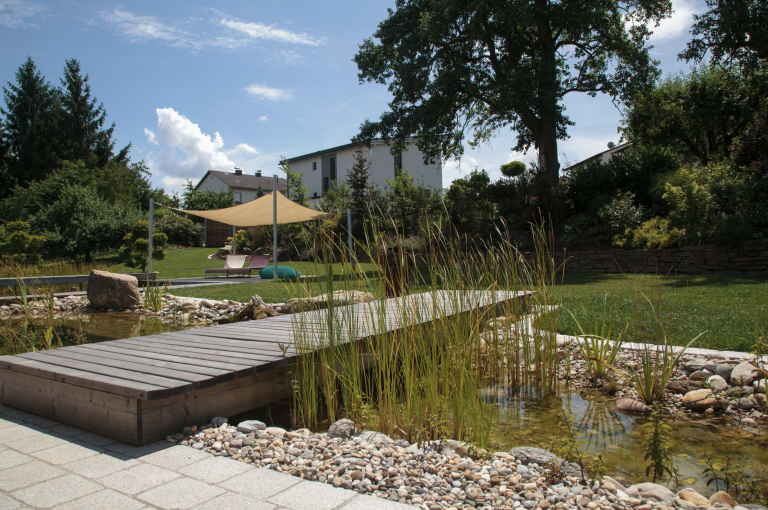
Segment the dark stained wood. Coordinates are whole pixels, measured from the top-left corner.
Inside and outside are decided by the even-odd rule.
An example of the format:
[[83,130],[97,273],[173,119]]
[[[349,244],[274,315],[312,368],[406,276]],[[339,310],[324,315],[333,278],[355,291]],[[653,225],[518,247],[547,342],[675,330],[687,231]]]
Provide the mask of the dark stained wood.
[[90,353],[82,351],[69,350],[63,349],[53,349],[45,352],[51,356],[63,357],[69,359],[102,365],[109,368],[117,368],[145,374],[189,382],[193,384],[193,389],[201,389],[210,387],[216,384],[216,378],[185,371],[119,360],[101,356],[95,356]]
[[229,356],[232,360],[240,363],[255,364],[267,363],[277,359],[277,355],[263,354],[254,354],[233,350],[224,349],[217,346],[209,346],[197,345],[193,346],[180,340],[157,338],[153,338],[150,340],[142,340],[140,336],[132,339],[122,340],[117,341],[123,344],[129,344],[136,345],[143,349],[146,346],[167,346],[167,348],[178,348],[190,354],[210,354],[224,356]]
[[[262,341],[240,340],[216,338],[216,349],[229,350],[234,352],[238,352],[267,355],[282,355],[283,350],[279,347],[275,341]],[[204,337],[186,337],[181,340],[186,345],[193,347],[208,346],[212,343],[211,339]],[[157,339],[178,340],[180,337],[153,337],[153,340]],[[288,341],[281,344],[286,345],[291,345]],[[289,348],[286,353],[292,353],[292,349]]]
[[[0,368],[6,369],[10,371],[23,373],[74,385],[140,399],[159,399],[171,397],[171,389],[118,378],[58,366],[34,360],[22,359],[17,356],[1,356],[0,361]],[[12,358],[12,362],[8,362],[7,358]]]
[[[193,360],[206,360],[241,365],[245,367],[237,371],[238,377],[253,374],[256,368],[253,364],[247,363],[240,359],[234,359],[231,357],[211,354],[195,353],[186,353],[186,356]],[[137,351],[171,355],[177,355],[180,349],[169,346],[163,347],[153,345],[139,344],[135,344],[123,341],[113,341],[121,343],[114,345],[132,349],[136,349]]]
[[67,381],[59,381],[33,375],[16,370],[0,369],[0,400],[3,404],[89,431],[105,435],[117,440],[136,445],[141,444],[140,426],[138,422],[139,402],[146,401],[109,392],[101,391]]
[[169,388],[171,391],[171,395],[179,395],[191,392],[194,388],[192,384],[185,381],[163,377],[155,376],[143,373],[95,364],[52,355],[45,352],[19,354],[17,357],[46,363],[60,367],[79,370],[90,373],[120,378],[124,380],[145,383],[160,387]]

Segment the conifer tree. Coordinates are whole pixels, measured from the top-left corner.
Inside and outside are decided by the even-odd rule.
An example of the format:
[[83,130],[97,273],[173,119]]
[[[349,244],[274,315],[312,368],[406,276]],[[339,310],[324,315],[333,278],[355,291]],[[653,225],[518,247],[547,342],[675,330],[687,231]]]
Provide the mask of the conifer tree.
[[[109,127],[104,128],[107,113],[102,102],[97,105],[97,99],[91,95],[88,75],[82,76],[80,63],[75,58],[65,61],[64,76],[61,80],[62,90],[62,158],[73,162],[81,160],[91,167],[103,167],[113,158],[115,142],[112,138],[115,126],[114,121]],[[119,162],[126,162],[130,143],[114,159]]]
[[6,139],[8,144],[7,173],[6,188],[15,185],[26,187],[31,181],[43,179],[51,171],[59,166],[59,148],[60,102],[58,90],[45,80],[32,59],[29,57],[16,73],[16,84],[8,82],[8,88],[3,87],[5,107],[0,109],[5,118]]
[[364,219],[368,214],[369,192],[369,170],[371,165],[364,152],[361,145],[354,153],[354,157],[355,163],[352,168],[348,170],[348,182],[350,190],[350,206],[353,223],[353,235],[356,237],[363,236],[363,231]]

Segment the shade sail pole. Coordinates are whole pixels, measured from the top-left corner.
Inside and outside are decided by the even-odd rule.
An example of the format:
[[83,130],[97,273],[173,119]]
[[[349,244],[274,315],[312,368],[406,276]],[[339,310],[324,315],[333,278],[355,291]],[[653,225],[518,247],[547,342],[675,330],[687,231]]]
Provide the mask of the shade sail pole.
[[278,177],[275,173],[273,176],[273,274],[273,278],[278,279],[277,270],[277,201],[277,189]]
[[[148,236],[148,261],[147,274],[152,273],[152,259],[153,237],[153,221],[154,203],[154,199],[150,197],[149,204],[149,213]],[[149,281],[149,277],[147,275],[147,282]]]
[[351,209],[347,207],[346,213],[347,211],[347,219],[348,239],[349,261],[353,270],[354,268],[354,256],[353,247],[352,228]]

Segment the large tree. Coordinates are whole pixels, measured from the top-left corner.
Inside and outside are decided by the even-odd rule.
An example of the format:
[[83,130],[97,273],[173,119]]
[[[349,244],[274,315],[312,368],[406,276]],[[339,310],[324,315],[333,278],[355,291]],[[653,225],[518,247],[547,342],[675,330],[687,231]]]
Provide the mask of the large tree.
[[8,167],[7,174],[10,185],[26,186],[32,181],[42,179],[52,170],[59,166],[58,130],[60,118],[60,96],[58,90],[45,80],[29,56],[27,60],[16,72],[16,84],[8,83],[8,88],[3,88],[6,109],[0,108],[5,118],[6,139],[9,145]]
[[753,69],[768,58],[768,0],[706,0],[708,12],[693,15],[696,21],[691,30],[693,37],[679,57],[688,61],[694,60],[701,63],[709,52],[712,62],[738,63],[748,69]]
[[668,147],[681,154],[691,156],[703,165],[730,155],[731,144],[746,128],[752,120],[755,112],[768,93],[768,81],[760,74],[746,74],[733,67],[711,66],[704,65],[687,73],[668,77],[650,92],[636,95],[625,115],[624,132],[632,142]]
[[65,61],[64,76],[61,80],[62,92],[62,117],[61,121],[62,141],[62,158],[71,161],[83,161],[90,166],[103,167],[113,158],[119,162],[127,162],[130,144],[124,148],[115,157],[114,152],[115,143],[112,139],[115,123],[105,128],[106,112],[102,103],[97,104],[97,99],[91,95],[88,75],[82,76],[80,63],[75,59]]
[[533,147],[538,149],[543,177],[551,184],[557,183],[559,175],[557,141],[567,138],[567,126],[574,125],[564,113],[563,98],[571,92],[604,93],[617,100],[627,100],[636,90],[646,87],[658,77],[658,71],[645,43],[650,32],[648,26],[669,15],[672,7],[669,0],[504,0],[397,0],[396,7],[379,26],[372,39],[365,40],[354,60],[358,64],[360,81],[387,84],[393,96],[389,110],[376,122],[366,121],[361,127],[361,138],[367,141],[378,135],[394,140],[393,152],[405,150],[405,138],[414,135],[427,161],[443,157],[459,157],[463,152],[463,140],[468,137],[470,146],[486,141],[499,129],[509,127],[517,133],[517,144],[512,150],[526,151]]

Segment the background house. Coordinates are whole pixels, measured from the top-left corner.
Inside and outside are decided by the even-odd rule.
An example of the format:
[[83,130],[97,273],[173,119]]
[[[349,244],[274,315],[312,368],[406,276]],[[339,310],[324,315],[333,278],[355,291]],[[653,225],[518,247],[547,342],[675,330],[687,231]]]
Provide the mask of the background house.
[[[387,178],[394,178],[398,169],[405,168],[414,175],[415,181],[437,190],[442,190],[442,164],[424,165],[423,155],[416,146],[413,140],[408,140],[405,152],[392,156],[389,145],[380,140],[374,140],[369,147],[363,146],[363,150],[370,164],[369,181],[384,189]],[[334,188],[334,183],[340,179],[347,180],[347,171],[355,165],[354,154],[359,146],[358,141],[347,144],[287,159],[292,171],[298,174],[304,173],[303,179],[310,199],[322,197],[326,190]]]
[[624,143],[616,146],[613,142],[609,142],[606,150],[565,168],[562,172],[567,173],[586,165],[594,161],[598,161],[602,164],[608,163],[614,155],[622,154],[630,147],[631,143]]
[[[211,190],[217,193],[229,190],[233,192],[236,205],[248,202],[258,197],[259,189],[266,193],[272,191],[274,178],[261,175],[261,171],[257,171],[254,175],[243,174],[242,168],[235,168],[233,172],[228,172],[208,170],[204,176],[198,183],[195,188],[200,191]],[[232,227],[222,223],[205,219],[205,238],[206,246],[225,246],[227,237],[232,237]],[[286,179],[278,179],[277,187],[279,191],[285,192],[286,184]]]
[[[256,198],[260,188],[264,193],[272,191],[273,184],[273,180],[272,176],[262,176],[260,170],[253,175],[244,174],[241,168],[235,168],[233,173],[228,172],[208,170],[202,179],[198,183],[195,188],[201,191],[211,190],[217,193],[229,190],[233,192],[236,204],[246,203]],[[286,180],[281,178],[278,181],[278,190],[284,192],[286,187]]]

